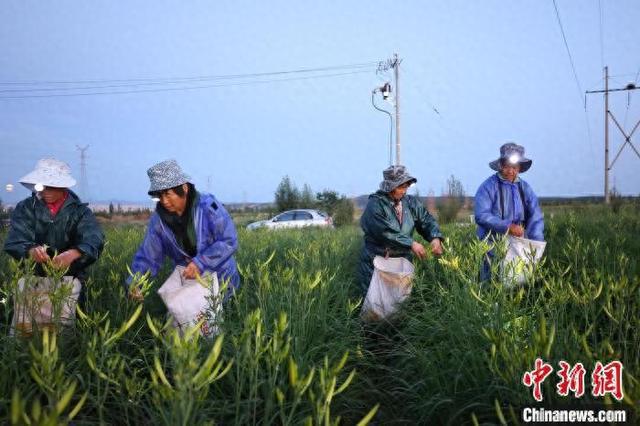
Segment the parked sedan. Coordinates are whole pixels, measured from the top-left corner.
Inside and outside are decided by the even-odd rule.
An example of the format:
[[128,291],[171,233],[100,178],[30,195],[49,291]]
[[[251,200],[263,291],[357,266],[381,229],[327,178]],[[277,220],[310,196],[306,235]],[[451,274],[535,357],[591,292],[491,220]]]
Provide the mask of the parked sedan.
[[247,229],[252,230],[264,227],[265,228],[273,229],[292,228],[298,228],[310,226],[329,227],[333,227],[333,222],[331,217],[326,213],[322,211],[310,209],[297,209],[283,212],[276,216],[270,219],[256,222],[247,225]]

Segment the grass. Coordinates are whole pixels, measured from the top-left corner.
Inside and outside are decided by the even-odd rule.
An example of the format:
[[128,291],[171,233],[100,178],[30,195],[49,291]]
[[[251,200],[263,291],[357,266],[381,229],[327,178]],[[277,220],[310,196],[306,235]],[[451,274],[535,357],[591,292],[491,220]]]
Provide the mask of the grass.
[[[496,282],[484,286],[476,282],[483,248],[475,239],[472,226],[446,226],[447,246],[443,259],[430,258],[417,264],[413,293],[396,317],[379,324],[363,324],[359,319],[359,300],[355,273],[362,237],[356,226],[330,230],[316,229],[248,232],[239,227],[240,247],[237,257],[242,276],[242,290],[225,308],[220,340],[206,341],[193,334],[182,338],[167,329],[163,304],[156,295],[149,296],[142,307],[126,298],[122,286],[129,263],[142,236],[142,227],[121,225],[107,228],[107,244],[100,260],[91,269],[87,301],[73,329],[62,330],[52,345],[53,335],[38,333],[29,340],[6,336],[11,316],[11,292],[18,275],[5,254],[0,255],[0,276],[3,304],[0,308],[0,418],[6,423],[48,422],[83,424],[267,424],[332,423],[355,424],[369,414],[379,424],[470,424],[480,422],[512,421],[518,407],[532,404],[531,389],[521,384],[522,375],[533,368],[535,357],[542,357],[557,370],[559,361],[582,362],[590,375],[595,362],[623,361],[625,401],[590,396],[590,377],[584,382],[588,393],[580,400],[557,396],[555,371],[542,387],[546,403],[608,403],[629,408],[640,403],[640,239],[640,213],[630,208],[617,213],[595,207],[580,210],[580,214],[556,212],[547,223],[547,253],[531,284],[511,291]],[[167,264],[152,284],[156,290],[171,271]]]

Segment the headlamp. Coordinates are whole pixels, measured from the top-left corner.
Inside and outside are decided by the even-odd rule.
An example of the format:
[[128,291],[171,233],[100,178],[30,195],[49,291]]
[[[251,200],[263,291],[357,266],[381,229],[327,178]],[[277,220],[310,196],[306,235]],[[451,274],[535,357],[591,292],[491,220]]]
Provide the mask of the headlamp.
[[34,185],[34,189],[36,192],[40,192],[44,190],[44,185],[41,183],[37,183]]
[[509,164],[513,165],[518,164],[520,160],[520,156],[516,154],[512,154],[508,159]]

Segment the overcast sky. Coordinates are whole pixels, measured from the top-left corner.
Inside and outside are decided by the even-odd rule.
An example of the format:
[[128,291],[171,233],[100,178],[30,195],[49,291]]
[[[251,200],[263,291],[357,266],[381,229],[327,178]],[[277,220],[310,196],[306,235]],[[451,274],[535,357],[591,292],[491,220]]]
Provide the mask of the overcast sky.
[[[375,191],[389,162],[389,118],[371,106],[371,90],[392,78],[392,73],[376,73],[377,62],[400,55],[401,160],[418,179],[419,193],[441,192],[449,175],[456,175],[470,195],[491,172],[488,165],[506,140],[523,144],[534,166],[523,176],[541,196],[573,196],[603,193],[604,140],[603,95],[584,95],[584,91],[603,89],[603,66],[609,65],[612,89],[640,80],[640,1],[555,0],[566,39],[566,47],[553,0],[506,1],[191,1],[72,2],[4,1],[0,7],[0,199],[12,203],[29,194],[16,183],[41,157],[53,156],[69,163],[80,182],[80,156],[75,146],[89,145],[87,162],[88,200],[147,200],[147,167],[168,158],[176,158],[200,189],[211,191],[224,202],[269,201],[284,174],[301,187],[306,182],[316,191],[329,188],[351,196]],[[640,159],[627,145],[613,168],[611,180],[621,193],[640,195]],[[640,119],[640,91],[612,93],[610,110],[628,133]],[[610,126],[611,160],[625,141],[613,122]],[[321,69],[320,71],[246,76],[252,74]],[[640,151],[640,130],[631,140]],[[12,194],[4,190],[7,182],[17,185]],[[377,98],[380,107],[393,107]]]

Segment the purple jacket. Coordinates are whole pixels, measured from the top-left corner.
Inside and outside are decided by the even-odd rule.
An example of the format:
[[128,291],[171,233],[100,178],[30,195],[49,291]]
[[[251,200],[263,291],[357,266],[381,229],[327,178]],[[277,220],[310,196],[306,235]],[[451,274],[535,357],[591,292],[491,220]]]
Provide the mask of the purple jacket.
[[[192,260],[202,272],[216,272],[221,284],[228,280],[230,287],[237,289],[240,283],[236,262],[233,256],[238,247],[237,235],[234,223],[226,210],[212,194],[200,193],[193,208],[197,255],[192,258],[184,251],[176,241],[174,234],[167,225],[163,223],[157,212],[152,214],[144,239],[134,257],[131,269],[134,274],[138,272],[143,274],[150,270],[152,277],[157,274],[163,263],[165,255],[169,257],[175,265],[187,266]],[[131,277],[128,278],[127,285],[131,282]]]

